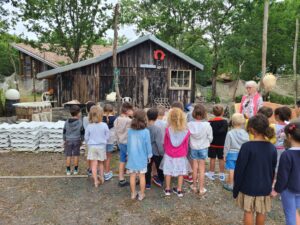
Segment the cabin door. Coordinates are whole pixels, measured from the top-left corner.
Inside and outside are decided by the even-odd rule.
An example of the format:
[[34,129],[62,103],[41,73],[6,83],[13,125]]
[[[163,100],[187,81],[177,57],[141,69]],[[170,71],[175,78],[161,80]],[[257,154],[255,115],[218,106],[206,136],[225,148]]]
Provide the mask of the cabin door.
[[157,98],[168,98],[168,91],[167,93],[168,87],[168,69],[153,69],[148,75],[147,77],[148,81],[148,104],[146,104],[151,106],[154,105],[154,100]]

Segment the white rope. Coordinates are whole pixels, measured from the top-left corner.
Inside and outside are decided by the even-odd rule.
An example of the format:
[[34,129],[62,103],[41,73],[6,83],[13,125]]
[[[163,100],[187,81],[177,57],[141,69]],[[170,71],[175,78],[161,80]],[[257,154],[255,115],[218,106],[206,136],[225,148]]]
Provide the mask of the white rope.
[[[49,175],[42,175],[40,176],[0,176],[0,179],[47,179],[56,178],[54,179],[59,178],[86,178],[89,176],[85,175],[51,175],[53,176]],[[118,175],[113,175],[113,177],[118,177]]]

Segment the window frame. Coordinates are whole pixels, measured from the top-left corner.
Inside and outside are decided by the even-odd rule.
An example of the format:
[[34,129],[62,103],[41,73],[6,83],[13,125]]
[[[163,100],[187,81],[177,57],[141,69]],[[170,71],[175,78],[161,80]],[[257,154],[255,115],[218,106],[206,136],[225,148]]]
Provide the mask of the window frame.
[[[192,70],[184,69],[170,69],[168,83],[169,81],[169,90],[191,90],[192,88]],[[171,80],[172,82],[172,78],[171,76],[173,71],[176,71],[178,75],[178,72],[189,72],[189,86],[187,87],[175,87],[170,84],[172,84]]]

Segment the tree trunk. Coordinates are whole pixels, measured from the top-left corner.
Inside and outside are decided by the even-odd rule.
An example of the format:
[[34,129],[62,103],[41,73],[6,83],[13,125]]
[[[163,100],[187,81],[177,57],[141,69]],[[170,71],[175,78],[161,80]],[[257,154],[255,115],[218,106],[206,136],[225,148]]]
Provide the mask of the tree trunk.
[[239,83],[242,69],[243,64],[244,66],[245,61],[242,61],[242,63],[239,63],[239,71],[237,79],[235,86],[232,100],[235,101],[237,88],[238,88]]
[[118,33],[118,23],[119,9],[119,5],[118,2],[115,6],[114,13],[114,32],[113,51],[113,69],[115,84],[115,88],[117,100],[117,109],[118,113],[120,113],[120,109],[121,99],[119,88],[119,76],[120,74],[117,67],[117,51]]
[[216,94],[217,85],[216,87],[217,83],[217,79],[219,63],[218,60],[219,60],[218,55],[218,47],[215,43],[214,45],[214,49],[213,58],[212,77],[212,94],[211,101],[212,101],[216,102],[217,92]]
[[295,83],[295,103],[296,105],[298,94],[298,88],[297,71],[297,64],[296,66],[297,58],[297,49],[298,41],[299,25],[299,19],[297,16],[296,20],[296,24],[295,39],[294,45],[293,58],[293,67]]
[[262,71],[260,83],[260,88],[259,86],[260,91],[262,91],[264,87],[263,83],[263,79],[265,75],[266,71],[266,66],[267,48],[267,34],[268,26],[269,8],[269,0],[265,0],[264,3],[264,14],[263,27],[262,44]]

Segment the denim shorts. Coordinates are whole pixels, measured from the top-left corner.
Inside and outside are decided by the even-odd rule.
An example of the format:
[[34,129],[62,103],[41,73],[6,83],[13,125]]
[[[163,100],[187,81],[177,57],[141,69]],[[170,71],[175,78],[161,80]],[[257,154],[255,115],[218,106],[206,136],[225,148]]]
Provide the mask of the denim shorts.
[[207,159],[208,155],[208,150],[207,148],[205,149],[201,149],[197,150],[195,149],[191,149],[190,156],[191,159],[194,160],[203,160]]
[[110,153],[114,151],[114,144],[107,144],[106,147],[106,152],[109,152]]
[[236,163],[238,156],[239,153],[237,152],[230,152],[230,150],[227,154],[226,159],[225,169],[228,170],[234,170],[236,165]]
[[120,144],[118,145],[120,152],[120,162],[125,163],[127,159],[127,144]]

